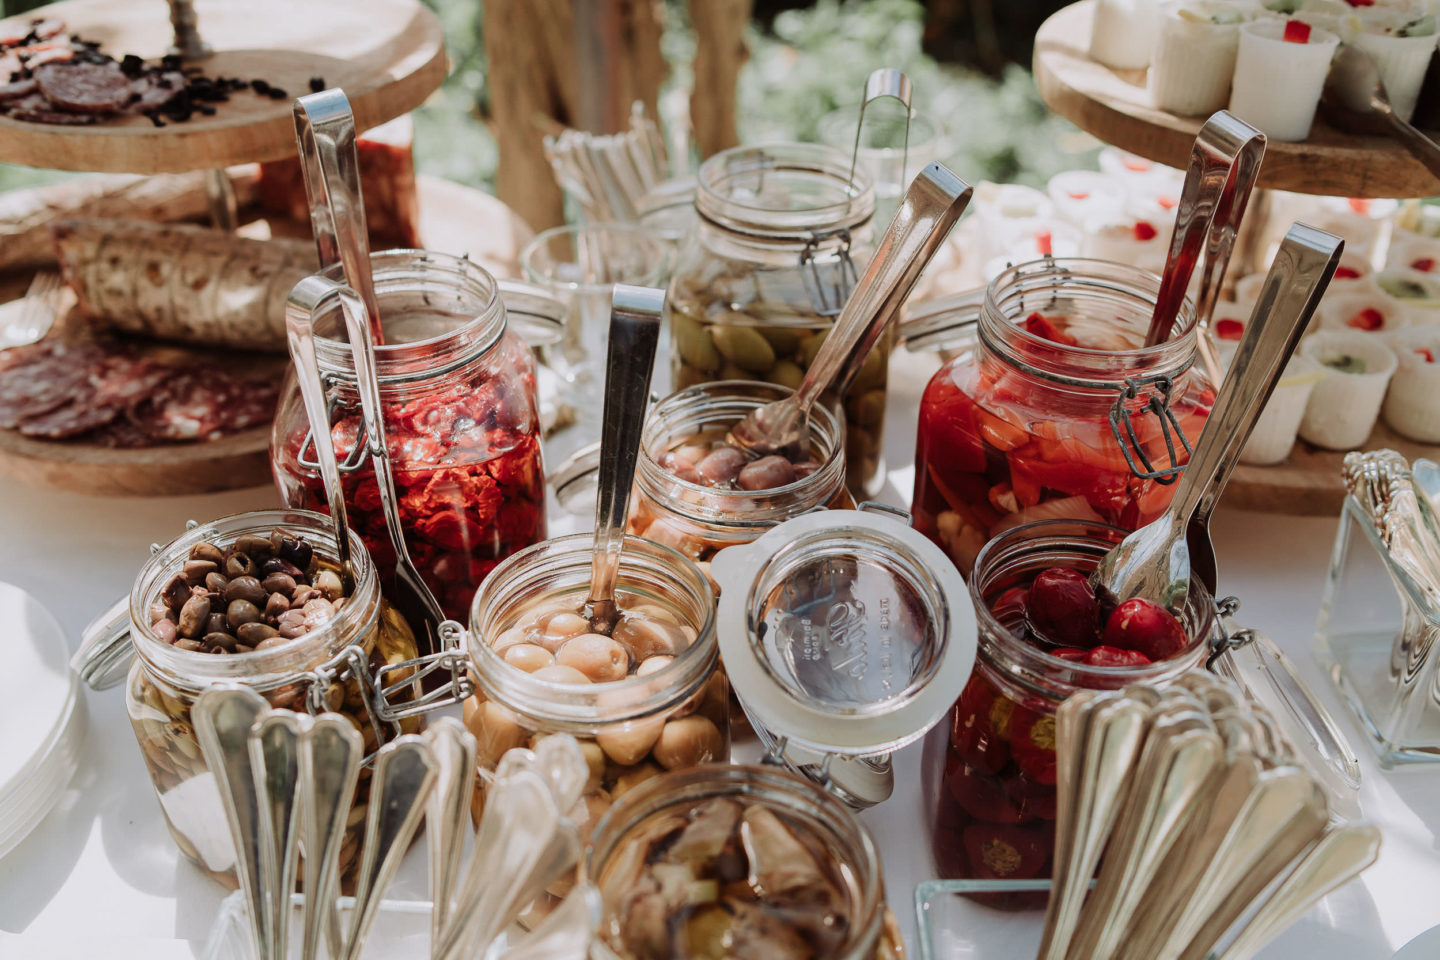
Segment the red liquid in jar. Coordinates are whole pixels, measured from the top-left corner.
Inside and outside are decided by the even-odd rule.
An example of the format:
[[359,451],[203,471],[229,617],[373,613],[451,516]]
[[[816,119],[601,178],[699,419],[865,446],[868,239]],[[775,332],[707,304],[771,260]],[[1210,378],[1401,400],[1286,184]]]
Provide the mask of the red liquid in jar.
[[[513,397],[518,387],[493,381],[479,385],[459,385],[435,394],[384,406],[399,509],[408,550],[423,579],[435,594],[447,617],[465,622],[478,585],[503,559],[545,537],[544,478],[532,406]],[[361,536],[385,583],[393,577],[395,564],[373,468],[367,463],[362,469],[341,476],[350,526]],[[306,471],[279,479],[283,490],[299,479],[299,507],[329,512],[320,475]],[[347,412],[331,429],[338,459],[343,462],[354,448],[362,425],[358,409]],[[303,428],[291,436],[284,460],[277,459],[276,468],[296,471],[297,453],[307,431]]]
[[[1174,486],[1134,475],[1107,419],[1118,392],[1057,385],[989,355],[978,361],[966,354],[943,366],[926,387],[919,410],[913,507],[915,525],[945,550],[962,572],[968,572],[978,551],[991,537],[1012,527],[1035,520],[1065,518],[1107,522],[1130,530],[1156,519],[1170,502]],[[1141,333],[1081,317],[1032,314],[1020,323],[1036,338],[1035,347],[1052,351],[1049,344],[1093,350],[1132,350],[1140,347]],[[1197,439],[1214,398],[1210,387],[1181,389],[1178,385],[1169,405],[1187,438]],[[1159,419],[1136,401],[1129,407],[1139,445],[1157,469],[1171,465]],[[1180,463],[1188,459],[1177,437],[1174,446]]]

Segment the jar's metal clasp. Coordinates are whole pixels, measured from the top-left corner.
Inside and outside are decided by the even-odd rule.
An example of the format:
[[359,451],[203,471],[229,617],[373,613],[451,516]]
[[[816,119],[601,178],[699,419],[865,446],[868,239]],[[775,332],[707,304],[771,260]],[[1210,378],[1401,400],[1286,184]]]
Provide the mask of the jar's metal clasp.
[[[313,716],[330,710],[327,693],[335,685],[355,678],[370,723],[377,734],[377,748],[403,732],[399,722],[445,707],[459,704],[475,694],[476,686],[467,657],[459,642],[464,630],[460,624],[447,620],[439,628],[441,649],[428,655],[371,669],[368,654],[357,644],[348,645],[329,660],[309,672],[310,683],[306,699],[306,709]],[[432,690],[414,695],[428,676],[449,672],[449,680]],[[373,751],[363,762],[370,763],[374,756]]]
[[[1140,479],[1151,480],[1163,485],[1170,485],[1177,481],[1185,465],[1179,462],[1175,441],[1177,437],[1188,459],[1193,450],[1170,406],[1173,392],[1173,381],[1166,374],[1139,378],[1127,378],[1109,414],[1110,428],[1132,474]],[[1148,386],[1152,391],[1143,408],[1157,418],[1169,461],[1169,467],[1155,467],[1136,433],[1128,403],[1140,397],[1142,389]]]
[[[816,313],[821,316],[838,317],[858,280],[858,272],[851,256],[852,237],[848,227],[824,232],[813,232],[803,247],[799,257],[802,281]],[[832,280],[828,285],[823,278],[817,250],[823,245],[837,237],[840,244],[833,255]]]

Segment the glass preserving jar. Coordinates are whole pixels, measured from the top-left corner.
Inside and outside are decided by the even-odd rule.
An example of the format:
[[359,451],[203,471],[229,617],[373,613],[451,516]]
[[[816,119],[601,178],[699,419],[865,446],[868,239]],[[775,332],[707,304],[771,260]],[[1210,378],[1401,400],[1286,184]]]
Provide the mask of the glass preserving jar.
[[[473,603],[465,642],[477,680],[477,693],[464,704],[464,720],[477,739],[480,769],[492,771],[505,751],[557,732],[577,738],[592,770],[583,797],[571,817],[585,837],[612,802],[647,779],[666,771],[729,758],[728,680],[720,668],[714,626],[714,596],[706,576],[693,562],[666,546],[627,536],[616,581],[616,599],[622,614],[635,613],[658,627],[641,646],[624,637],[629,663],[617,679],[591,683],[583,676],[565,676],[565,641],[586,635],[588,628],[583,622],[573,629],[547,625],[555,640],[516,643],[513,631],[535,614],[555,609],[580,611],[588,595],[594,551],[593,534],[585,533],[546,540],[510,558],[485,582]],[[540,662],[516,656],[515,647],[529,648],[538,644],[555,647]],[[471,809],[477,821],[484,804],[483,777]],[[670,657],[643,668],[654,656]]]
[[[190,718],[191,708],[204,690],[219,683],[242,684],[262,695],[273,707],[303,712],[313,708],[333,709],[348,718],[363,734],[366,756],[398,732],[418,732],[422,722],[419,716],[388,725],[374,716],[360,685],[368,679],[334,660],[347,650],[364,658],[367,674],[417,658],[416,639],[404,618],[381,596],[376,566],[352,531],[353,590],[333,619],[290,642],[245,653],[216,655],[174,647],[153,633],[149,612],[164,586],[185,564],[194,545],[207,541],[223,549],[245,535],[267,536],[278,527],[304,538],[313,546],[320,567],[337,569],[335,542],[327,517],[310,512],[276,510],[240,514],[195,527],[151,556],[137,577],[128,601],[129,636],[136,655],[126,681],[126,708],[169,829],[181,852],[207,873],[233,888],[235,855],[221,800],[207,771]],[[371,770],[363,767],[340,856],[343,883],[353,883],[363,831]],[[411,699],[414,690],[401,694],[400,701]]]
[[[732,955],[725,944],[743,939],[757,957],[813,957],[828,960],[900,960],[905,954],[898,925],[886,902],[879,853],[869,833],[843,804],[812,782],[772,766],[709,765],[650,779],[617,802],[596,829],[583,866],[586,878],[600,887],[603,905],[601,926],[591,951],[596,960],[689,960]],[[678,871],[685,878],[680,903],[662,895],[661,882],[675,882]]]
[[[1044,879],[1051,875],[1056,812],[1055,710],[1068,696],[1082,689],[1112,690],[1133,682],[1163,684],[1202,666],[1217,624],[1216,603],[1198,580],[1192,580],[1180,622],[1187,645],[1173,656],[1140,665],[1107,666],[1066,659],[1026,638],[1026,604],[1015,600],[1016,589],[1024,590],[1042,570],[1061,566],[1088,574],[1126,531],[1096,523],[1052,519],[1005,530],[982,549],[968,583],[980,630],[976,665],[952,712],[941,774],[933,786],[933,852],[939,876],[962,879]],[[1013,894],[1014,902],[1044,905],[1044,895]]]
[[674,548],[708,569],[709,562],[717,552],[735,544],[749,543],[779,523],[818,507],[853,509],[854,502],[845,486],[845,458],[839,420],[829,411],[817,406],[810,416],[810,458],[819,465],[812,471],[783,486],[757,490],[734,489],[704,485],[680,478],[661,465],[665,454],[688,445],[702,445],[724,439],[726,432],[754,409],[792,394],[789,388],[755,382],[724,381],[691,387],[671,395],[652,408],[642,434],[629,532]]
[[[541,463],[534,360],[528,346],[507,327],[505,307],[493,277],[466,259],[426,251],[396,250],[372,254],[375,289],[387,341],[375,350],[402,525],[412,560],[450,618],[464,618],[479,584],[501,560],[544,537],[545,497]],[[364,430],[352,359],[337,298],[315,316],[316,350],[332,414],[332,431],[350,523],[361,536],[386,582],[394,575],[394,560],[373,468],[365,454]],[[279,492],[288,505],[326,512],[327,503],[298,386],[292,372],[278,407],[272,441],[272,466]],[[325,272],[330,279],[344,280],[337,267]]]
[[[672,390],[716,380],[761,380],[796,389],[873,251],[874,192],[863,170],[850,179],[850,157],[821,145],[783,143],[730,149],[707,160],[698,173],[695,205],[697,220],[673,270],[667,305],[671,338]],[[888,330],[871,352],[841,377],[850,383],[843,398],[848,484],[856,496],[879,476],[888,360],[895,336]]]
[[913,508],[915,525],[945,549],[962,573],[968,573],[982,545],[1001,532],[1034,520],[1066,518],[1134,528],[1154,520],[1169,503],[1178,476],[1213,404],[1214,389],[1199,369],[1191,368],[1197,347],[1193,305],[1185,301],[1168,341],[1143,347],[1160,282],[1155,275],[1131,266],[1095,260],[1049,258],[1009,268],[990,283],[979,315],[976,346],[943,365],[925,388],[919,411]]

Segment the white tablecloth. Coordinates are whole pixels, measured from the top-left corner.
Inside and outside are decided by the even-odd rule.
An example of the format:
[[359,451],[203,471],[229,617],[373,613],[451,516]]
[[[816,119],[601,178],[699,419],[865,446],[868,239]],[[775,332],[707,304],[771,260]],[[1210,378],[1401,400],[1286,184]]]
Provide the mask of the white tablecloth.
[[[194,956],[226,892],[180,858],[166,831],[117,689],[88,695],[89,727],[80,771],[63,801],[25,842],[0,862],[0,958],[161,960]],[[1359,881],[1330,896],[1265,957],[1275,960],[1364,960],[1385,957],[1440,920],[1440,859],[1436,855],[1440,808],[1440,767],[1381,772],[1308,652],[1336,521],[1222,511],[1213,530],[1219,553],[1222,591],[1242,597],[1242,620],[1271,634],[1333,709],[1362,757],[1362,808],[1385,832],[1382,858]],[[82,626],[130,586],[151,541],[166,541],[181,532],[186,519],[204,520],[277,503],[270,488],[175,499],[92,499],[0,481],[0,578],[31,591],[57,616],[74,646]],[[889,898],[913,945],[912,887],[932,872],[921,793],[921,743],[897,756],[897,795],[862,817],[879,843],[885,862]],[[901,504],[909,499],[915,403],[934,362],[901,353],[892,367],[892,405],[885,452],[892,471],[884,499]],[[423,875],[414,853],[392,895],[402,898],[424,898]],[[961,932],[954,957],[1013,960],[965,950]],[[1,675],[3,684],[24,683],[23,677]]]

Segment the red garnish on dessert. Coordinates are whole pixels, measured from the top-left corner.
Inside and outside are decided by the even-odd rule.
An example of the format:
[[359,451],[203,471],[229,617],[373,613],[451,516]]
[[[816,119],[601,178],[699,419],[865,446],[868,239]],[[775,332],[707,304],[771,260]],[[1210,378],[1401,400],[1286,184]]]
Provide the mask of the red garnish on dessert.
[[[1308,43],[1311,35],[1311,26],[1307,23],[1297,20],[1288,20],[1285,25],[1283,35],[1283,41],[1302,44]],[[1355,202],[1352,200],[1352,207]]]
[[1053,236],[1051,231],[1046,230],[1035,233],[1035,239],[1037,252],[1043,256],[1049,256],[1053,254]]
[[1133,231],[1135,236],[1138,241],[1147,242],[1153,239],[1157,236],[1157,231],[1155,227],[1146,221],[1138,221],[1134,224]]
[[1237,341],[1243,337],[1244,326],[1241,321],[1229,318],[1218,320],[1215,325],[1215,333],[1218,339]]
[[1360,277],[1359,271],[1351,267],[1341,265],[1337,268],[1332,279],[1344,280],[1342,279],[1356,279]]
[[1156,198],[1156,202],[1162,209],[1169,210],[1176,208],[1179,202],[1178,197],[1167,195],[1163,195]]
[[1421,357],[1428,363],[1433,363],[1435,360],[1433,353],[1429,348],[1416,348],[1414,352]]
[[1128,157],[1123,162],[1124,166],[1131,171],[1140,172],[1148,171],[1151,167],[1150,162],[1142,158]]
[[1374,6],[1375,0],[1345,0],[1353,8]]
[[1371,208],[1371,201],[1366,198],[1349,198],[1348,203],[1353,212],[1362,215],[1369,216]]
[[1351,316],[1347,321],[1347,325],[1360,330],[1373,331],[1380,329],[1384,323],[1384,316],[1376,308],[1368,307]]
[[1089,195],[1089,193],[1085,191],[1071,191],[1067,194],[1070,198],[1079,201],[1087,199]]
[[1102,638],[1102,645],[1123,650],[1139,651],[1153,661],[1170,658],[1181,652],[1187,646],[1187,639],[1183,626],[1171,613],[1153,602],[1142,598],[1132,598],[1120,604],[1111,614],[1106,623]]
[[1027,317],[1024,323],[1025,329],[1033,335],[1055,343],[1070,346],[1076,345],[1076,341],[1067,334],[1063,333],[1050,318],[1036,312]]
[[1411,269],[1427,273],[1432,271],[1435,266],[1435,261],[1433,258],[1425,257],[1414,260],[1410,265]]

